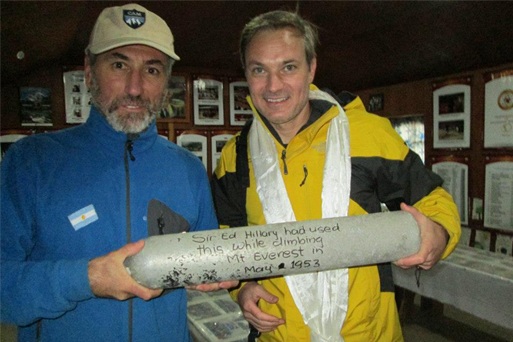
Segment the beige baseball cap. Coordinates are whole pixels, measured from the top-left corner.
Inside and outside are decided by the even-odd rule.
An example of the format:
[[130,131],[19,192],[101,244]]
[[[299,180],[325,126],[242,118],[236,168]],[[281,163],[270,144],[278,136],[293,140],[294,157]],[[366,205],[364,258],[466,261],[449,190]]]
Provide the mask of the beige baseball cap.
[[88,47],[85,49],[96,55],[112,49],[128,45],[134,45],[139,44],[149,46],[159,50],[165,54],[176,60],[181,60],[174,50],[174,39],[170,29],[164,20],[154,13],[137,4],[126,4],[128,5],[105,8],[99,16],[92,30]]

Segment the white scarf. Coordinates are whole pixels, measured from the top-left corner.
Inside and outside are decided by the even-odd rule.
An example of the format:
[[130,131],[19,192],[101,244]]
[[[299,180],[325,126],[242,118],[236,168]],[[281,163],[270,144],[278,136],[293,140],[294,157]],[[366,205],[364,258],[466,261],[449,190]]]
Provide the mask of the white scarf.
[[[348,269],[335,270],[298,275],[284,276],[295,303],[302,315],[304,321],[309,327],[311,332],[310,337],[312,342],[344,342],[340,333],[347,313],[348,299]],[[325,92],[318,90],[309,90],[309,100],[319,99],[328,101],[338,107],[339,114],[333,118],[328,129],[322,190],[322,218],[347,216],[349,204],[351,169],[349,146],[349,130],[347,117],[342,108],[334,98]],[[279,159],[273,139],[256,117],[249,132],[249,140],[250,152],[256,180],[256,187],[263,209],[264,216],[268,224],[275,223],[296,221],[295,217],[280,170]]]

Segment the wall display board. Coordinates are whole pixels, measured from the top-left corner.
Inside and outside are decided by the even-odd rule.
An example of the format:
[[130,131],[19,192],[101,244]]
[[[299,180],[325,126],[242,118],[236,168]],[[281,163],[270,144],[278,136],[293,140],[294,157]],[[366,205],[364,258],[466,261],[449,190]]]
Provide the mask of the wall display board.
[[250,106],[246,98],[249,94],[248,82],[239,81],[241,82],[232,82],[229,84],[230,100],[230,124],[234,126],[243,126],[247,120],[251,118],[253,114]]
[[91,99],[92,97],[90,91],[86,85],[84,71],[79,67],[75,67],[74,70],[63,72],[63,73],[65,108],[66,116],[66,123],[73,124],[78,124],[86,122],[87,118],[89,117],[91,106]]
[[30,132],[22,131],[2,131],[0,134],[0,162],[1,162],[8,148],[14,143],[30,134]]
[[487,158],[488,162],[485,167],[485,192],[484,227],[513,231],[513,157]]
[[206,170],[208,167],[208,159],[207,138],[208,134],[206,131],[188,130],[177,130],[176,134],[177,140],[177,145],[184,147],[198,157],[202,162]]
[[445,158],[438,158],[433,162],[432,167],[433,172],[437,173],[444,181],[443,186],[444,189],[451,194],[458,208],[461,224],[468,225],[468,165],[465,163],[469,161],[462,158],[447,157]]
[[53,126],[51,103],[51,88],[27,87],[20,87],[20,105],[21,109],[20,113],[22,126]]
[[484,147],[487,148],[513,147],[513,70],[503,71],[504,72],[485,74],[485,96],[484,119]]
[[441,83],[433,84],[433,145],[434,148],[466,148],[470,147],[471,88],[470,85],[471,80],[469,77],[460,79],[451,80]]
[[221,156],[222,149],[225,145],[233,136],[236,132],[217,131],[219,132],[213,131],[211,133],[211,151],[212,167],[211,169],[213,174],[217,166],[219,160]]
[[190,116],[191,80],[190,75],[183,73],[173,72],[168,85],[168,96],[166,97],[164,107],[160,112],[157,120],[160,122],[169,122],[190,123]]
[[193,86],[194,118],[194,125],[224,125],[223,91],[223,82],[214,79],[202,78],[194,79]]

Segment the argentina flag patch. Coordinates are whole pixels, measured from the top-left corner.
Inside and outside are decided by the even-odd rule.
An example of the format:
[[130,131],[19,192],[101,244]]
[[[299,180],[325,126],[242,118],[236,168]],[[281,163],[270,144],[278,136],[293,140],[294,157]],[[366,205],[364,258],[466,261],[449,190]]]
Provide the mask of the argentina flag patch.
[[87,206],[68,216],[70,222],[73,227],[76,231],[84,227],[97,220],[98,220],[98,216],[93,205]]

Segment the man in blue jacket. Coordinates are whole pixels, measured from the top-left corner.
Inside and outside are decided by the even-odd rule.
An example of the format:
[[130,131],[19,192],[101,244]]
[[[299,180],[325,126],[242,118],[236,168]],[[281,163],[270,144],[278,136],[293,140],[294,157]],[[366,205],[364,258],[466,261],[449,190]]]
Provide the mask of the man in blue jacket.
[[[142,287],[128,273],[123,264],[124,260],[140,251],[148,234],[151,212],[158,212],[167,206],[171,210],[158,218],[160,233],[218,228],[207,178],[200,160],[188,152],[158,136],[155,119],[163,104],[173,62],[179,59],[174,50],[172,32],[160,17],[135,3],[123,6],[107,8],[101,13],[93,29],[86,52],[85,67],[86,82],[91,91],[93,104],[89,118],[83,125],[49,134],[41,134],[25,138],[10,148],[1,165],[1,320],[18,326],[19,341],[189,341],[186,312],[186,295],[183,289],[170,292]],[[200,290],[212,290],[232,286],[236,281],[198,286]]]

